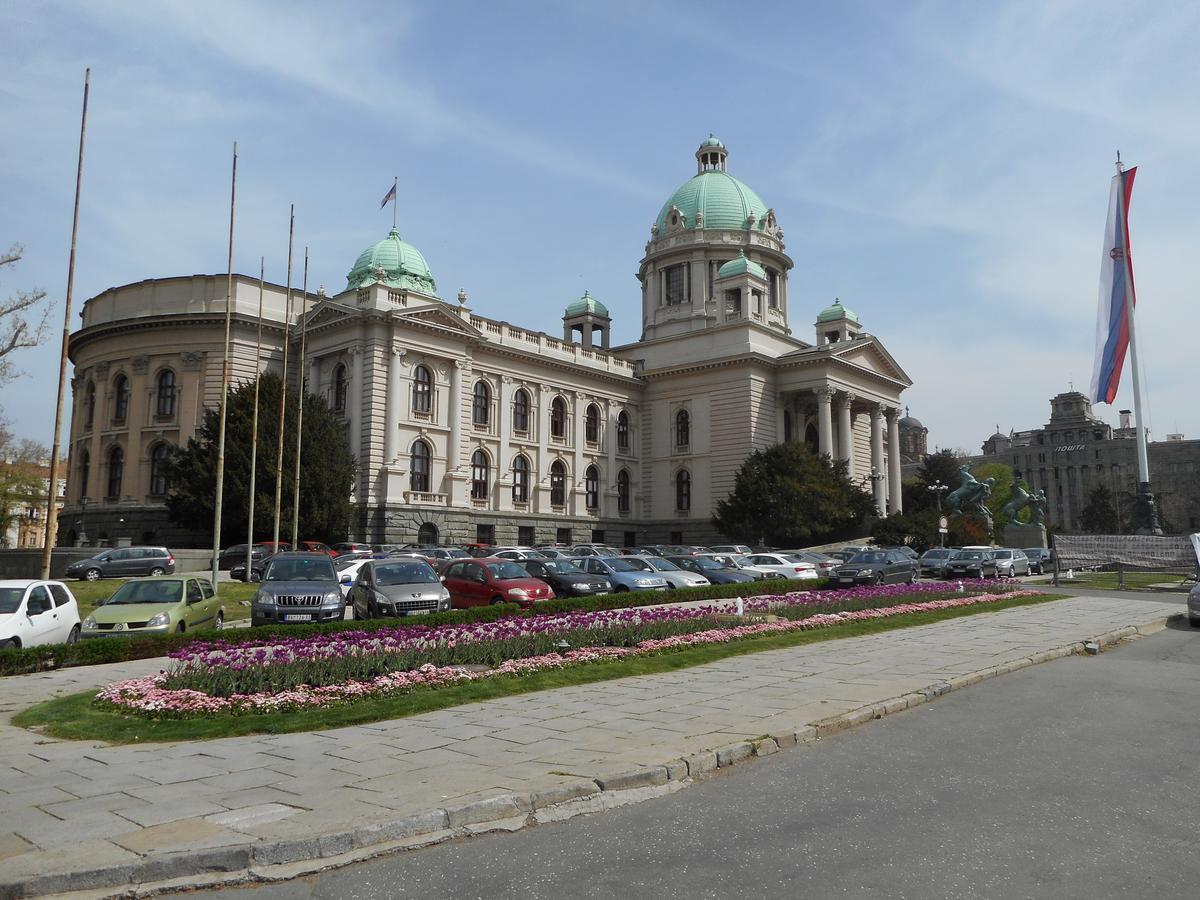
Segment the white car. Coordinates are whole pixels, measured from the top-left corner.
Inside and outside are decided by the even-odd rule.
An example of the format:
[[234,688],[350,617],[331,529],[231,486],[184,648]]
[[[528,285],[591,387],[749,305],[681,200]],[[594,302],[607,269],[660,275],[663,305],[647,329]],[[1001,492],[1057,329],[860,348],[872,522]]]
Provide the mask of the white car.
[[339,586],[343,599],[347,598],[352,587],[357,579],[358,572],[365,563],[372,561],[372,557],[362,559],[358,559],[343,565],[339,565],[337,575],[339,582]]
[[707,578],[699,574],[688,571],[668,560],[663,558],[650,556],[630,556],[624,558],[642,560],[663,577],[673,589],[707,586],[711,583]]
[[63,582],[21,579],[0,581],[0,648],[21,647],[59,643],[74,643],[79,640],[81,628],[77,600]]
[[546,559],[551,558],[546,552],[527,547],[507,547],[488,554],[493,557],[512,560],[541,559]]
[[744,555],[754,552],[750,546],[733,544],[734,545],[714,545],[708,548],[712,553]]
[[782,553],[762,553],[748,555],[742,558],[752,566],[772,572],[775,576],[796,580],[803,579],[816,579],[818,575],[815,567],[812,563],[805,561],[794,555]]
[[709,557],[723,566],[751,576],[759,580],[776,579],[780,576],[774,570],[752,564],[745,556],[729,553],[713,552]]

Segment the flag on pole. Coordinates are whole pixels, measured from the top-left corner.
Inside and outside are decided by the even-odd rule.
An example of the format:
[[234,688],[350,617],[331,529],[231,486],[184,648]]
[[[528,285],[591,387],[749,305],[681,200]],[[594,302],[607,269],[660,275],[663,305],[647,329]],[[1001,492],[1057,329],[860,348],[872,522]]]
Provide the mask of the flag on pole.
[[391,201],[395,201],[397,192],[397,184],[395,181],[381,202],[380,208],[382,209]]
[[[1113,177],[1112,181],[1103,249],[1099,296],[1096,355],[1090,391],[1093,402],[1113,403],[1117,392],[1124,362],[1130,343],[1130,324],[1127,310],[1136,304],[1128,224],[1128,209],[1137,169],[1134,167]],[[1126,304],[1126,292],[1131,303]]]

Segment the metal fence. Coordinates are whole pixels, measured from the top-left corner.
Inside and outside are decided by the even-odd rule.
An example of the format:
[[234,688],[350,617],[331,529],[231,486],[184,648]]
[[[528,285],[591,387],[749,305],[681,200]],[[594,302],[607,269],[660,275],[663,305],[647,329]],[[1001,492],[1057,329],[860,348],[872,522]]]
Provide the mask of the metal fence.
[[1200,535],[1184,536],[1120,535],[1081,535],[1059,534],[1054,537],[1055,567],[1055,584],[1059,584],[1062,573],[1077,571],[1115,572],[1117,576],[1117,587],[1124,587],[1127,574],[1152,572],[1164,574],[1164,580],[1175,577],[1181,586],[1190,580],[1194,582],[1200,570]]

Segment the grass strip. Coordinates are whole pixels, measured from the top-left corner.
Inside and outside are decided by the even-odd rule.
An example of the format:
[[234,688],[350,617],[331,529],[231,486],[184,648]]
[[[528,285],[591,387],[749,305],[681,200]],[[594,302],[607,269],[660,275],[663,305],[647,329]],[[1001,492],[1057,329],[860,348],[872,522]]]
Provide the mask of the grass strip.
[[1042,603],[1062,598],[1057,595],[1042,595],[962,608],[841,624],[826,628],[695,647],[621,660],[606,661],[512,677],[493,678],[394,696],[365,699],[354,704],[283,713],[188,719],[151,719],[96,707],[92,701],[96,692],[92,690],[38,704],[16,715],[11,722],[18,727],[35,728],[56,738],[102,741],[115,744],[216,739],[251,734],[277,734],[329,729],[399,718],[470,703],[550,689],[595,683],[613,679],[675,671],[731,657],[889,631]]

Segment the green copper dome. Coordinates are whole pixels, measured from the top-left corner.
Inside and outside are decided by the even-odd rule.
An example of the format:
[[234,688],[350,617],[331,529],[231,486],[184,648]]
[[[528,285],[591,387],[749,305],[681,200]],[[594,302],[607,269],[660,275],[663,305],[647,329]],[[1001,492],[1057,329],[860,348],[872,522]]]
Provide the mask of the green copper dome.
[[749,273],[765,281],[767,277],[766,270],[761,265],[746,257],[745,252],[741,251],[738,257],[723,264],[718,271],[718,279],[741,274]]
[[703,212],[703,228],[722,228],[745,229],[751,212],[756,216],[755,228],[761,230],[765,225],[768,209],[755,192],[745,184],[723,171],[705,171],[696,175],[678,188],[664,204],[657,218],[659,233],[665,231],[670,210],[676,206],[682,214],[685,228],[697,227],[697,212]]
[[724,149],[724,144],[711,133],[705,141],[702,142],[701,147],[719,147]]
[[842,305],[839,299],[835,298],[834,304],[819,313],[817,322],[830,322],[845,318],[857,323],[859,322],[859,318],[857,314]]
[[424,257],[416,248],[402,240],[397,230],[393,228],[387,237],[362,252],[347,277],[347,289],[356,289],[376,283],[382,283],[394,288],[404,288],[436,295],[436,284]]
[[609,312],[606,306],[585,290],[584,295],[566,308],[565,315],[567,317],[589,313],[595,315],[609,317]]

